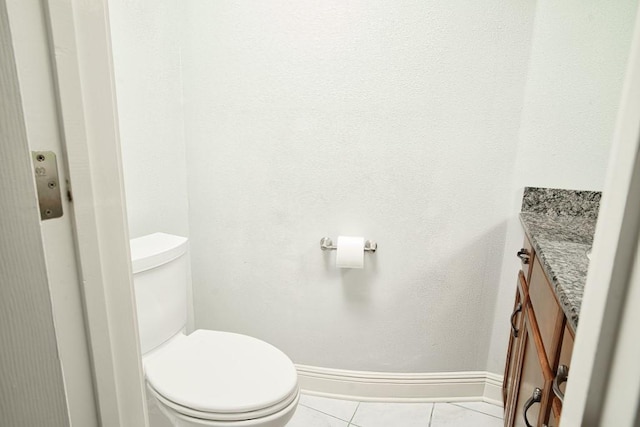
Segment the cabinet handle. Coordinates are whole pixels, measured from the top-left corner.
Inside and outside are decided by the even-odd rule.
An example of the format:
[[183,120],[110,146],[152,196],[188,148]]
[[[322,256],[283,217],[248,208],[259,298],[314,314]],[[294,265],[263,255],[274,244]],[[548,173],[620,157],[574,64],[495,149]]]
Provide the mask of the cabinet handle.
[[535,388],[532,395],[525,403],[523,409],[523,414],[524,420],[526,427],[532,427],[528,420],[527,415],[527,413],[529,409],[533,404],[541,402],[542,398],[542,390],[539,388]]
[[520,258],[523,264],[529,264],[530,256],[529,252],[527,249],[523,248],[517,252],[517,257]]
[[510,320],[512,332],[513,337],[517,339],[519,331],[516,327],[514,323],[515,317],[518,313],[522,311],[522,304],[520,303],[519,302],[515,309],[511,315]]
[[557,374],[554,379],[552,385],[552,389],[554,393],[562,404],[564,399],[564,393],[559,389],[560,385],[568,380],[568,367],[565,365],[560,365],[558,368]]

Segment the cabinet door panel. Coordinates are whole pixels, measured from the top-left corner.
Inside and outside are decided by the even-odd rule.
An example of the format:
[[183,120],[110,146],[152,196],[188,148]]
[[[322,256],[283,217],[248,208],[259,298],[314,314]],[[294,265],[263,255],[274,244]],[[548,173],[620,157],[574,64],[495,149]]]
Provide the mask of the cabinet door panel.
[[[517,379],[519,375],[519,365],[521,346],[521,338],[524,323],[523,306],[524,298],[520,291],[521,286],[516,286],[516,296],[512,313],[509,320],[510,335],[504,374],[503,387],[503,398],[505,417],[506,421],[508,418],[508,414],[512,413],[515,403],[515,393],[517,389]],[[524,275],[520,271],[518,281],[524,281]]]
[[558,326],[562,327],[564,315],[560,307],[557,302],[550,284],[548,282],[539,260],[536,259],[533,265],[529,286],[529,293],[532,306],[535,313],[543,344],[548,363],[552,366],[554,358],[557,353],[557,348],[561,330]]
[[[523,347],[522,354],[521,371],[513,422],[513,426],[518,427],[526,427],[524,416],[524,407],[528,400],[533,396],[536,389],[540,389],[540,397],[544,394],[546,382],[535,341],[531,334],[530,328],[528,325],[529,320],[525,314],[525,326],[522,330],[522,343]],[[541,402],[532,404],[527,413],[527,417],[531,426],[537,426],[541,412]],[[531,310],[531,306],[527,304],[525,310]]]
[[558,400],[557,399],[552,402],[552,407],[550,412],[548,421],[546,427],[559,427],[560,423],[561,406]]
[[[560,371],[560,367],[562,366],[566,367],[566,373],[569,372],[574,340],[568,326],[565,326],[563,334],[559,357],[555,375],[558,377]],[[553,406],[557,413],[557,418],[559,418],[562,407],[562,404],[558,398],[554,396],[553,399]],[[563,395],[565,391],[566,381],[561,380],[558,387]],[[557,377],[553,379],[557,382]]]

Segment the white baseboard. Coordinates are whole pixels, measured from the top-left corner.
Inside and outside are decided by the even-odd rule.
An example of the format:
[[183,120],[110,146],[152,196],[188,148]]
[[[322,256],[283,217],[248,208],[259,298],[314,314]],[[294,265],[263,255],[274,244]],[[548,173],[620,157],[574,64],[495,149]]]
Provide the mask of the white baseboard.
[[362,401],[413,402],[426,402],[483,401],[502,406],[502,376],[484,371],[432,373],[388,373],[344,370],[302,365],[296,365],[301,389],[306,393],[312,395]]
[[503,377],[504,376],[489,372],[485,372],[486,376],[485,383],[485,387],[483,395],[483,401],[494,404],[499,406],[503,406],[503,397],[502,393],[503,381]]

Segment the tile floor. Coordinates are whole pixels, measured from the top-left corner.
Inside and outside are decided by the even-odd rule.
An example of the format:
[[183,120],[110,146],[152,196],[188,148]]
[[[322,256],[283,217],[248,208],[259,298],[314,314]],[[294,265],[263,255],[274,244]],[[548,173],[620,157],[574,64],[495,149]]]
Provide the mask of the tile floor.
[[306,395],[302,395],[296,413],[286,427],[440,427],[503,427],[502,407],[482,402],[426,403],[407,403],[361,402],[325,398]]

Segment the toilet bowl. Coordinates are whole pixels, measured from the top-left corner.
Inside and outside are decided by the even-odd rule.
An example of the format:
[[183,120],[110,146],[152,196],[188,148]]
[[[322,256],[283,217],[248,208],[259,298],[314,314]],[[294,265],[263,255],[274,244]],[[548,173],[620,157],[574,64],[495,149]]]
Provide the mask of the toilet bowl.
[[259,339],[235,333],[199,329],[188,335],[183,333],[186,323],[186,291],[188,276],[187,239],[162,233],[155,234],[131,240],[131,249],[143,366],[149,397],[171,425],[182,427],[202,426],[221,427],[283,427],[295,413],[299,398],[296,369],[291,360],[279,349]]

